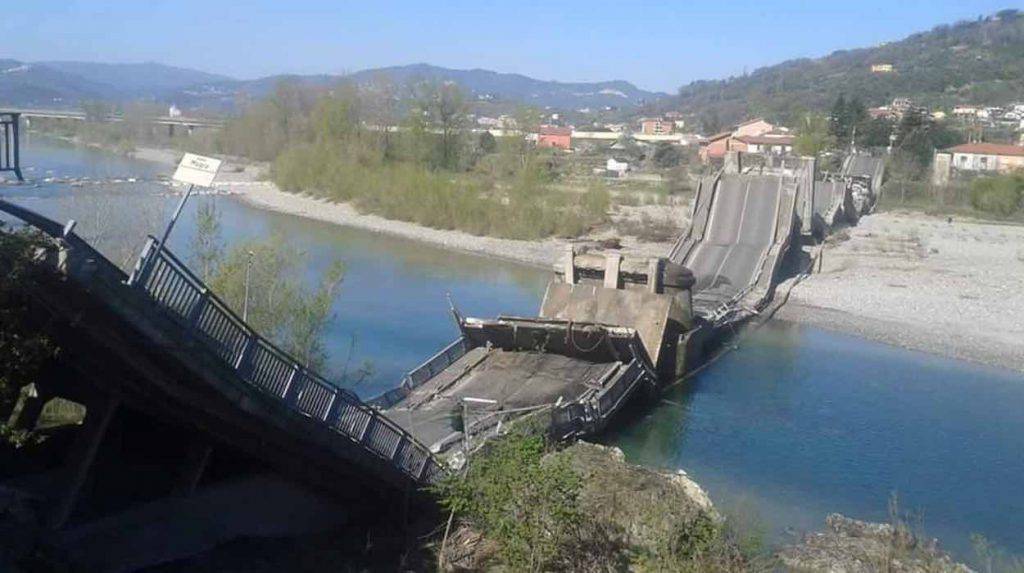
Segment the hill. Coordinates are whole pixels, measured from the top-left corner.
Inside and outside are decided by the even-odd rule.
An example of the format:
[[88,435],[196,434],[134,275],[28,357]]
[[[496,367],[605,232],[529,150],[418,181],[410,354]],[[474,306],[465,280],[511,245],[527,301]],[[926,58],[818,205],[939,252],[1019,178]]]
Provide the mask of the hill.
[[190,69],[171,66],[152,62],[120,64],[70,61],[39,62],[39,65],[105,86],[111,96],[121,99],[160,99],[175,91],[199,84],[226,81],[232,79],[225,76]]
[[455,82],[460,85],[473,100],[565,109],[612,107],[618,109],[631,109],[670,95],[642,90],[627,81],[586,82],[572,83],[540,80],[517,74],[508,74],[479,69],[459,70],[423,64],[370,69],[347,75],[277,75],[251,80],[239,80],[220,75],[155,63],[113,64],[107,63],[60,61],[30,63],[0,59],[0,103],[15,106],[74,107],[85,101],[97,99],[118,102],[142,100],[230,111],[240,99],[265,97],[284,81],[324,88],[346,81],[368,83],[385,77],[398,86],[417,81]]
[[38,105],[57,106],[89,99],[103,98],[110,94],[108,88],[95,82],[42,65],[25,63],[16,60],[0,59],[0,103],[18,106],[33,106]]
[[[909,97],[922,104],[934,107],[948,107],[958,103],[999,104],[1019,99],[1024,91],[1024,18],[1016,10],[1007,10],[987,18],[937,27],[929,31],[915,34],[899,41],[866,48],[838,51],[822,58],[793,60],[759,69],[748,75],[717,81],[697,81],[680,88],[675,104],[699,117],[717,117],[721,122],[728,123],[747,117],[760,115],[786,120],[801,109],[826,110],[839,94],[858,98],[867,105],[882,105],[897,97]],[[871,65],[892,64],[894,72],[888,73],[871,72]]]
[[481,69],[461,70],[421,64],[368,69],[345,76],[335,75],[277,75],[254,80],[216,82],[192,86],[177,93],[177,100],[187,105],[214,106],[229,104],[241,97],[259,98],[267,95],[281,82],[286,81],[313,87],[329,87],[344,81],[351,81],[361,84],[375,83],[385,78],[397,87],[420,81],[457,83],[473,101],[513,104],[522,104],[566,110],[609,107],[619,109],[633,109],[659,99],[670,98],[668,94],[645,91],[626,81],[585,82],[573,83],[540,80],[517,74],[502,73]]
[[606,106],[616,108],[634,108],[668,96],[668,94],[645,91],[626,81],[580,82],[574,83],[540,80],[519,74],[503,73],[480,69],[461,70],[421,64],[373,69],[352,74],[351,78],[358,82],[365,82],[384,75],[397,85],[420,80],[456,83],[477,100],[499,100],[560,109],[599,108]]

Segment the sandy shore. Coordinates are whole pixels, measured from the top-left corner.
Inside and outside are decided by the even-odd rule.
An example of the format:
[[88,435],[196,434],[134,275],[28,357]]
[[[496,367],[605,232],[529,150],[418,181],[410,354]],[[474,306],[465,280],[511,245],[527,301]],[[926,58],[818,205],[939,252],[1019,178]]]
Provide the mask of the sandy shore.
[[1024,372],[1024,227],[945,219],[909,213],[881,213],[863,218],[858,225],[838,234],[824,250],[821,271],[805,279],[792,290],[788,303],[776,317],[845,332],[899,346]]

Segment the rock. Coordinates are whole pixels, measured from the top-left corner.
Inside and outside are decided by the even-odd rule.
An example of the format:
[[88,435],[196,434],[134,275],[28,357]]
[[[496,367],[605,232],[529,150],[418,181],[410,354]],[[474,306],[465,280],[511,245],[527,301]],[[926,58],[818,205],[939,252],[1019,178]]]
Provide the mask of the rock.
[[580,499],[583,511],[603,522],[613,524],[624,533],[624,543],[657,552],[659,543],[700,520],[709,518],[713,522],[720,523],[722,518],[715,510],[708,496],[699,485],[683,473],[662,472],[627,463],[623,452],[617,448],[582,442],[577,443],[554,455],[564,456],[584,481]]
[[781,562],[791,570],[805,572],[852,573],[872,573],[878,571],[888,571],[892,573],[972,573],[971,569],[965,565],[952,560],[949,555],[939,549],[937,539],[921,539],[904,526],[858,521],[835,513],[826,518],[826,531],[806,535],[801,543],[785,548],[779,555]]

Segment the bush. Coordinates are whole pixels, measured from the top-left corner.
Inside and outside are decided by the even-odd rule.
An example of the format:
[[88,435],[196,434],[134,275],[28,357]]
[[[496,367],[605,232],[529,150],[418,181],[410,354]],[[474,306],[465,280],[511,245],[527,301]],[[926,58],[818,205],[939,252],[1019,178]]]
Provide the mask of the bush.
[[1010,216],[1021,210],[1024,199],[1024,175],[1018,174],[980,178],[971,184],[970,201],[974,208],[987,213],[991,213],[1003,216]]
[[521,437],[517,436],[497,440],[488,445],[487,450],[473,459],[464,478],[451,478],[438,487],[443,506],[468,520],[499,545],[502,559],[514,570],[546,570],[558,558],[561,547],[567,543],[582,520],[577,501],[581,487],[580,479],[564,461],[541,464],[544,451],[544,439],[537,436]]

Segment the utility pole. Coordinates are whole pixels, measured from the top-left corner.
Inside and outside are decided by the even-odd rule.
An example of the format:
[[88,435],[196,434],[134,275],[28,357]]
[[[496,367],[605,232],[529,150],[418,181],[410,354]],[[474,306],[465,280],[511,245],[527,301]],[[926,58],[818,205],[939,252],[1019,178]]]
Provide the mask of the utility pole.
[[246,266],[244,290],[243,311],[243,322],[247,322],[250,286],[250,275],[255,253],[252,251],[248,251],[248,257]]

